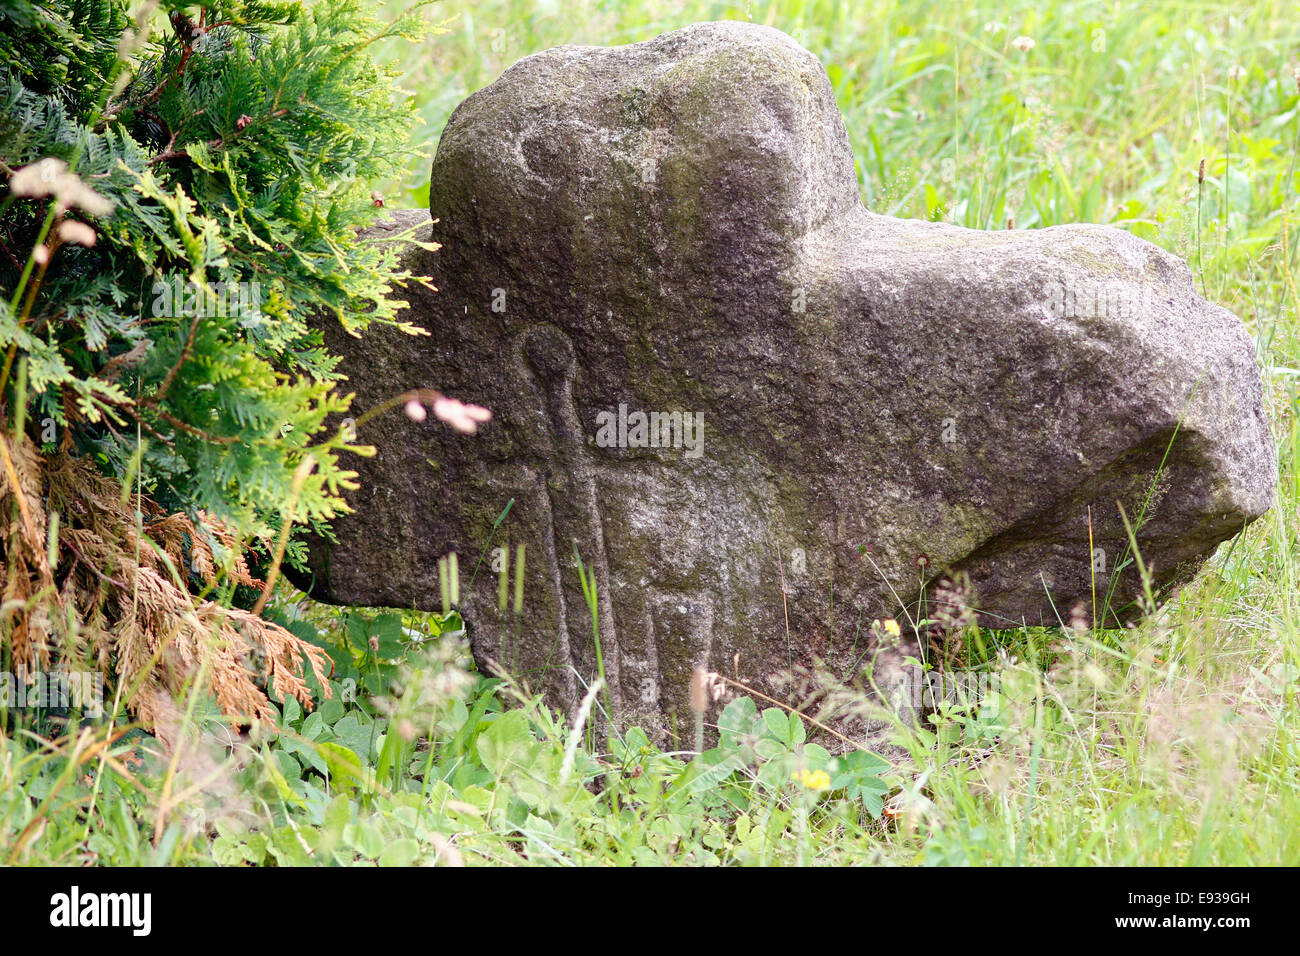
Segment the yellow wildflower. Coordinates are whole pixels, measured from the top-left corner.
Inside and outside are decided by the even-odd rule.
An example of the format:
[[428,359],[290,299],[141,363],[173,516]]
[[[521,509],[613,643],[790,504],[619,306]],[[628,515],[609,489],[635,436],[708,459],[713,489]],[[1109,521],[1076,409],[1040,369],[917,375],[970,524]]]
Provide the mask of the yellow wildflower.
[[792,777],[807,789],[819,792],[830,789],[830,779],[825,770],[809,771],[801,768]]

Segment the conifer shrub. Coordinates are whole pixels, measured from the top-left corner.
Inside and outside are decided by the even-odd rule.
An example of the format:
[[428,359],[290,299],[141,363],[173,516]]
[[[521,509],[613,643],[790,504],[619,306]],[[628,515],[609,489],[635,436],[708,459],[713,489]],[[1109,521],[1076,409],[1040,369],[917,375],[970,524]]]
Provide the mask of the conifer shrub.
[[[52,668],[93,668],[109,679],[141,722],[165,734],[176,696],[202,681],[232,721],[270,716],[268,695],[310,703],[312,683],[328,688],[322,651],[260,616],[267,587],[248,563],[300,559],[292,523],[326,529],[354,484],[344,454],[369,453],[348,425],[326,427],[326,416],[349,411],[335,365],[309,320],[323,315],[359,335],[372,323],[400,324],[401,287],[419,279],[398,268],[394,244],[367,243],[357,232],[381,213],[371,183],[408,165],[414,113],[393,72],[373,61],[374,44],[395,37],[417,40],[425,31],[416,9],[390,25],[376,22],[357,0],[129,3],[125,0],[0,0],[0,560],[3,564],[0,640],[5,668],[28,680]],[[237,587],[263,592],[252,609],[233,606]]]

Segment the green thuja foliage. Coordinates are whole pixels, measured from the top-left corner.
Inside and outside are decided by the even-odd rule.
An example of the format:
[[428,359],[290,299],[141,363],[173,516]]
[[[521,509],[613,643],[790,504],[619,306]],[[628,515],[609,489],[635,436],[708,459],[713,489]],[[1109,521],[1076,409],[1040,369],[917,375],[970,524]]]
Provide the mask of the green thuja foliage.
[[246,539],[271,536],[290,508],[299,521],[324,522],[345,507],[341,496],[353,477],[339,457],[352,436],[345,430],[323,428],[326,415],[347,409],[348,397],[337,392],[335,364],[308,319],[323,316],[359,333],[372,323],[396,324],[402,286],[414,278],[398,268],[393,246],[363,241],[356,233],[380,213],[368,183],[406,166],[414,115],[392,72],[373,62],[374,44],[391,37],[418,38],[425,30],[414,12],[392,24],[379,24],[357,0],[129,4],[126,0],[0,0],[0,397],[10,429],[19,424],[39,447],[94,459],[104,472],[135,483],[165,510],[209,514]]
[[394,244],[367,242],[358,233],[379,214],[368,182],[406,167],[413,114],[393,72],[376,65],[371,52],[377,42],[424,32],[414,13],[386,26],[367,16],[358,0],[319,0],[308,5],[227,0],[130,4],[125,0],[0,0],[0,668],[31,680],[52,669],[94,669],[115,683],[128,710],[163,738],[175,737],[186,692],[203,685],[231,720],[275,719],[269,697],[312,703],[313,688],[327,685],[324,652],[259,614],[270,586],[253,575],[245,555],[282,559],[294,521],[325,528],[353,484],[342,453],[370,453],[347,427],[325,427],[326,416],[347,411],[351,399],[337,390],[336,360],[322,348],[322,323],[339,322],[358,335],[374,322],[400,326],[401,287],[418,279],[398,267]]

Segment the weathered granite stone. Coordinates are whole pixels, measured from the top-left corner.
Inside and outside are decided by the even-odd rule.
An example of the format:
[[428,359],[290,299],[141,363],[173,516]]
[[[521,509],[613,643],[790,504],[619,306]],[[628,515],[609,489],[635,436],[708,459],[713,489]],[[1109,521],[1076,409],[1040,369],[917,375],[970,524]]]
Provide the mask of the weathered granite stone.
[[[563,47],[526,58],[458,108],[442,136],[431,178],[434,254],[411,248],[410,267],[435,279],[437,294],[413,289],[408,317],[433,335],[327,333],[364,411],[403,389],[425,385],[492,408],[496,418],[473,438],[393,412],[368,423],[360,435],[379,455],[361,463],[355,515],[336,522],[337,544],[316,546],[314,594],[337,602],[430,608],[439,605],[437,558],[460,553],[463,603],[478,657],[501,662],[560,707],[573,704],[597,669],[592,623],[575,568],[574,544],[594,577],[603,665],[613,706],[624,716],[692,727],[684,708],[691,669],[701,663],[766,689],[787,666],[825,659],[840,674],[862,659],[872,618],[914,616],[922,588],[946,572],[968,572],[984,625],[1052,624],[1092,598],[1095,566],[1100,603],[1128,541],[1118,505],[1135,525],[1142,557],[1162,592],[1187,580],[1209,553],[1270,506],[1276,475],[1252,340],[1235,316],[1200,299],[1180,259],[1117,229],[1085,225],[991,233],[873,215],[861,205],[848,138],[822,64],[781,32],[743,23],[705,23],[626,47]],[[527,544],[524,615],[498,613],[495,547]],[[691,415],[666,444],[643,442],[637,412]],[[1132,567],[1121,574],[1106,619],[1131,617],[1141,587]]]

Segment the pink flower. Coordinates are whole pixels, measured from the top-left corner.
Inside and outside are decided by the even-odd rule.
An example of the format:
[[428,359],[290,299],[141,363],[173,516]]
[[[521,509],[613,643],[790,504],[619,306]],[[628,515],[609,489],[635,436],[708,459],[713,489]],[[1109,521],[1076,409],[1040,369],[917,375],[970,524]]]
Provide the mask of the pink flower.
[[481,406],[465,404],[455,399],[441,397],[434,403],[434,414],[455,429],[467,434],[474,434],[479,424],[487,422],[491,419],[491,412]]

